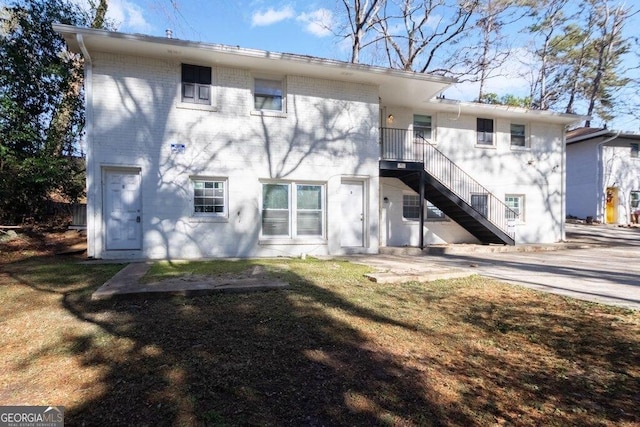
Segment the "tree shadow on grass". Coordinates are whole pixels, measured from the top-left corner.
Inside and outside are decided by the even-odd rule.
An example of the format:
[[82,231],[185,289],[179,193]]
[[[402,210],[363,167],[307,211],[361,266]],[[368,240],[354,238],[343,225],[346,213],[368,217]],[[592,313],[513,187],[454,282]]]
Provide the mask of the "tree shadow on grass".
[[[640,340],[631,325],[626,325],[616,310],[605,305],[574,303],[565,299],[564,311],[553,307],[554,302],[563,300],[549,298],[517,306],[468,299],[467,306],[474,308],[457,313],[460,321],[468,323],[494,337],[494,352],[489,353],[472,350],[458,367],[460,376],[479,371],[478,360],[485,366],[500,366],[492,371],[493,381],[501,387],[498,394],[508,394],[540,411],[536,423],[544,424],[549,421],[541,416],[552,411],[555,420],[564,425],[593,425],[592,413],[598,413],[601,420],[617,424],[640,422],[640,415],[635,402],[640,394]],[[518,417],[525,413],[502,408],[493,410],[509,423],[518,423]],[[515,341],[531,349],[530,357],[507,357]],[[502,399],[497,394],[487,394],[483,399],[489,406]],[[464,399],[478,401],[478,396],[468,394]],[[521,348],[518,353],[528,353]]]
[[[292,261],[271,263],[269,271],[291,284],[291,289],[249,294],[219,294],[189,298],[140,299],[113,301],[90,301],[90,291],[98,285],[94,279],[86,286],[73,286],[77,279],[54,280],[55,266],[43,266],[38,280],[20,279],[34,289],[62,294],[61,305],[79,320],[97,326],[66,335],[64,347],[83,367],[100,373],[98,382],[80,405],[66,407],[68,425],[470,425],[504,423],[518,425],[619,423],[640,421],[635,405],[640,389],[638,382],[639,343],[615,324],[620,312],[590,309],[552,297],[515,294],[519,288],[505,285],[473,293],[487,285],[485,280],[399,285],[395,288],[376,286],[361,278],[366,268],[343,262]],[[263,265],[263,261],[245,261],[249,267]],[[333,284],[331,270],[342,283]],[[605,317],[605,322],[593,317],[595,312]],[[67,276],[81,273],[71,268]]]
[[[73,346],[86,366],[105,366],[102,395],[78,408],[69,408],[67,414],[70,424],[239,425],[323,425],[441,424],[449,415],[425,397],[429,385],[420,380],[420,373],[399,363],[393,354],[371,344],[364,334],[331,312],[404,328],[413,327],[353,305],[337,295],[290,271],[281,271],[281,275],[292,285],[290,290],[235,295],[221,294],[191,298],[92,302],[84,295],[66,294],[64,306],[79,318],[95,323],[111,335],[126,342],[119,348],[103,345],[90,336],[77,337]],[[456,413],[456,423],[469,424],[470,420]]]

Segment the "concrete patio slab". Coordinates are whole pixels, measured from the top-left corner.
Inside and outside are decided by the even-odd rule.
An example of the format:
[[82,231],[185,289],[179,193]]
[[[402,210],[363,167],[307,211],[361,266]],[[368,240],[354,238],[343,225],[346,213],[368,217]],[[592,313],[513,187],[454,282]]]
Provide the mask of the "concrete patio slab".
[[92,294],[92,300],[102,300],[115,298],[152,297],[169,295],[182,296],[197,296],[220,292],[234,293],[245,292],[253,292],[287,288],[289,284],[285,282],[257,275],[253,277],[231,278],[212,277],[196,275],[187,275],[174,279],[169,279],[158,282],[140,283],[139,279],[143,277],[150,267],[151,263],[130,263]]

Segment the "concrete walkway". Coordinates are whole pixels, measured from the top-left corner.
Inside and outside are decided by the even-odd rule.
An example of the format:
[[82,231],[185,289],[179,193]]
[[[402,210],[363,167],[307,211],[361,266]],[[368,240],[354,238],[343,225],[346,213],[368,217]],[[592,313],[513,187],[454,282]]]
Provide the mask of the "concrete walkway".
[[[426,281],[464,277],[476,274],[544,291],[586,300],[640,310],[640,228],[616,227],[612,226],[567,224],[567,242],[549,245],[525,245],[512,247],[472,245],[453,245],[432,247],[424,251],[413,248],[383,248],[380,255],[359,255],[346,257],[351,261],[370,265],[377,271],[369,276],[371,280],[380,283],[415,281]],[[94,299],[172,294],[179,295],[195,295],[214,292],[239,292],[278,289],[288,286],[285,282],[274,281],[263,275],[256,274],[245,277],[221,280],[213,280],[202,277],[186,277],[154,283],[141,284],[138,280],[145,274],[151,264],[133,262],[123,269],[93,294]]]
[[418,276],[421,271],[456,271],[460,276],[476,274],[535,289],[580,299],[614,305],[640,311],[640,228],[619,227],[613,226],[567,224],[567,242],[553,245],[537,245],[511,248],[475,246],[464,252],[463,247],[468,245],[451,246],[451,250],[442,250],[440,254],[416,255],[398,253],[365,257],[354,257],[354,261],[368,264],[384,273],[381,277],[387,282],[396,273],[400,279],[410,274]]

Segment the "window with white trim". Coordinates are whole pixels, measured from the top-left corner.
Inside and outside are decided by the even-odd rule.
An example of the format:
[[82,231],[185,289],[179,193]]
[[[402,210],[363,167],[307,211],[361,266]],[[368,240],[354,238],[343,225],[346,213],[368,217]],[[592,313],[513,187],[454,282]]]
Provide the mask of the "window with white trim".
[[191,179],[193,187],[193,215],[198,216],[226,217],[228,211],[227,180],[218,178],[206,178],[196,177]]
[[526,148],[527,146],[526,130],[526,126],[522,124],[518,124],[512,123],[510,126],[510,144],[512,148]]
[[630,143],[630,157],[633,158],[637,158],[639,157],[640,145],[636,143],[632,143],[631,145]]
[[325,226],[324,220],[325,214],[324,185],[301,183],[262,183],[262,233],[263,237],[275,238],[280,237],[288,238],[307,237],[323,237]]
[[282,79],[254,78],[254,109],[257,110],[277,111],[284,112],[285,110],[284,99],[284,83]]
[[[403,194],[403,218],[406,220],[410,220],[415,221],[419,220],[420,206],[420,196],[416,194]],[[425,208],[426,212],[425,219],[437,221],[447,220],[446,215],[438,208],[426,199],[425,204]]]
[[494,128],[494,123],[493,119],[477,118],[477,145],[493,146],[494,142],[494,134],[493,136]]
[[423,139],[430,140],[432,137],[432,117],[429,115],[413,114],[413,125],[414,137],[419,139]]
[[507,194],[505,197],[505,206],[510,209],[506,209],[505,216],[507,220],[514,220],[518,222],[525,222],[525,196],[521,195]]
[[212,72],[211,67],[186,64],[182,64],[181,80],[182,84],[181,97],[182,102],[207,105],[211,105],[211,94]]
[[418,220],[420,211],[420,200],[419,195],[415,194],[403,194],[403,218],[406,220]]

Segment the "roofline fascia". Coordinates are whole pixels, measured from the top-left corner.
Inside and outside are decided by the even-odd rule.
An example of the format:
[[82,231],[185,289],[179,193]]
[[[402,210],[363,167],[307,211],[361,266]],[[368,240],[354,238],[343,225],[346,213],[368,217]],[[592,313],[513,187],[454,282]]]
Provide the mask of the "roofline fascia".
[[511,112],[521,114],[538,117],[541,119],[549,118],[562,119],[560,120],[564,125],[569,125],[588,119],[590,116],[585,116],[566,113],[562,113],[545,110],[540,110],[497,104],[487,104],[475,102],[462,101],[438,98],[431,101],[432,103],[456,106],[462,111],[462,109],[491,113],[492,112],[500,112],[507,113]]
[[620,132],[613,131],[609,129],[602,129],[602,130],[584,135],[578,136],[571,138],[567,139],[566,145],[568,145],[585,141],[591,139],[602,137],[610,136],[614,136],[614,139],[620,135]]
[[200,49],[216,53],[237,55],[249,58],[271,60],[281,60],[342,69],[358,72],[402,78],[408,78],[421,80],[429,82],[451,85],[458,81],[454,78],[427,74],[363,64],[354,63],[298,54],[284,53],[245,48],[238,46],[191,41],[172,38],[117,32],[98,29],[78,27],[70,25],[53,23],[53,28],[57,33],[72,35],[75,39],[76,35],[94,36],[138,42],[169,45],[177,47]]

